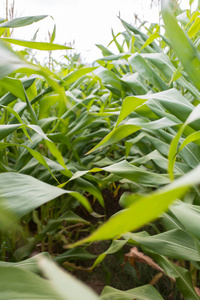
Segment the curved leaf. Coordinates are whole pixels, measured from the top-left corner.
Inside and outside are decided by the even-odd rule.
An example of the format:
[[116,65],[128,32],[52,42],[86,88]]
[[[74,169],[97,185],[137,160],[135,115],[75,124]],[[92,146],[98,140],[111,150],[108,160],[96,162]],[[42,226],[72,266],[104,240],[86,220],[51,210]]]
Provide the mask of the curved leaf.
[[92,209],[89,203],[86,198],[77,192],[73,191],[64,190],[38,180],[30,176],[22,174],[12,172],[0,173],[0,179],[1,183],[0,190],[0,198],[3,205],[2,206],[4,211],[12,212],[17,218],[21,217],[25,215],[36,208],[47,202],[60,196],[64,194],[68,194],[74,197],[91,213]]
[[2,41],[24,47],[29,48],[45,51],[62,50],[66,50],[71,49],[73,48],[62,45],[51,43],[43,42],[31,41],[15,39],[5,37],[0,39],[2,40]]
[[16,18],[13,19],[2,23],[0,24],[0,28],[14,28],[26,26],[31,24],[35,22],[37,22],[47,17],[49,15],[40,15],[36,16],[31,16]]

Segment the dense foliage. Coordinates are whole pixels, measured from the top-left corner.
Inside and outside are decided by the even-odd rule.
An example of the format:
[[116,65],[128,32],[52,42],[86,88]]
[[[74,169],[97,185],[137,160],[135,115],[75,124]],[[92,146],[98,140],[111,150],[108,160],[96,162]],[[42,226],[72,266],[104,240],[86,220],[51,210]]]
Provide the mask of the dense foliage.
[[[57,49],[70,50],[65,46],[54,44],[55,30],[52,34],[50,43],[37,42],[35,38],[30,41],[17,40],[9,36],[10,29],[38,22],[47,16],[37,16],[13,19],[9,21],[0,19],[0,176],[0,258],[0,299],[112,299],[199,299],[200,275],[200,195],[199,191],[200,175],[200,116],[200,63],[199,48],[200,10],[181,10],[175,1],[162,0],[163,25],[142,23],[139,29],[120,19],[125,31],[112,36],[119,53],[115,54],[102,45],[97,45],[102,51],[102,57],[92,66],[85,66],[80,63],[78,55],[69,54],[61,64],[52,60],[49,68],[34,64],[31,49],[52,51]],[[103,265],[107,255],[117,255],[125,246],[126,252],[123,263],[132,264],[133,288],[124,292],[107,285],[100,296],[59,268],[58,263],[69,271],[80,270],[94,272],[98,265]],[[165,291],[158,283],[162,276],[170,287]],[[144,279],[148,267],[152,272],[151,281],[146,284]],[[25,46],[25,51],[13,51],[11,44]],[[108,249],[101,250],[101,242],[109,240]],[[120,34],[123,42],[117,41]],[[139,268],[144,264],[144,269]]]

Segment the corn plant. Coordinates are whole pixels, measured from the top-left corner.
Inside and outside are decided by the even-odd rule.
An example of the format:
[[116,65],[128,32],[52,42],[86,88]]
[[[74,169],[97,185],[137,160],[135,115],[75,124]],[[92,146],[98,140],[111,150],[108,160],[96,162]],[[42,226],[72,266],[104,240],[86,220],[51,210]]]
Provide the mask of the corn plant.
[[[153,24],[148,27],[144,24],[137,28],[120,19],[125,31],[116,35],[112,32],[114,42],[119,53],[115,54],[102,45],[97,45],[102,51],[102,58],[97,60],[98,66],[88,67],[77,63],[65,61],[55,70],[34,63],[27,48],[48,51],[58,50],[69,51],[69,47],[51,43],[17,40],[3,34],[9,29],[29,25],[46,17],[40,16],[17,18],[9,21],[1,20],[0,27],[0,74],[0,156],[1,183],[0,188],[1,223],[0,274],[2,286],[0,293],[2,299],[83,299],[164,299],[154,286],[162,276],[167,277],[173,286],[173,296],[179,290],[184,299],[199,299],[199,275],[200,247],[198,225],[200,216],[199,203],[199,135],[199,41],[199,11],[181,11],[174,1],[162,0],[162,14],[164,25]],[[69,262],[84,259],[94,259],[90,272],[109,255],[114,254],[126,245],[131,249],[126,258],[137,271],[137,262],[148,264],[159,272],[150,285],[139,286],[126,292],[107,286],[99,296],[56,266],[55,262],[71,270],[73,265]],[[106,188],[119,197],[120,210],[106,221]],[[113,240],[108,249],[97,257],[85,249],[91,242]],[[26,47],[27,51],[13,51],[9,44]],[[118,43],[118,35],[123,36],[123,43]],[[149,228],[154,228],[154,235]],[[151,223],[157,218],[157,223]]]

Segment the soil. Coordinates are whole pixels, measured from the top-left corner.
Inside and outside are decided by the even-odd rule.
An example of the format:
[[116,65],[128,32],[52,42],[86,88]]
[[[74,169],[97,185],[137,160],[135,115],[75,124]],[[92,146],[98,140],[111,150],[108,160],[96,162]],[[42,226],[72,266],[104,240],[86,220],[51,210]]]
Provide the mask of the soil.
[[[94,212],[102,216],[103,217],[103,221],[107,220],[114,214],[122,209],[120,205],[119,204],[119,200],[124,191],[123,189],[119,189],[116,195],[114,195],[113,191],[106,188],[102,192],[105,208],[102,207],[100,203],[96,199],[94,203],[92,198],[91,196],[87,197],[92,207]],[[93,224],[97,223],[97,218],[94,217],[90,214],[81,206],[79,206],[75,212],[76,214],[92,223]]]

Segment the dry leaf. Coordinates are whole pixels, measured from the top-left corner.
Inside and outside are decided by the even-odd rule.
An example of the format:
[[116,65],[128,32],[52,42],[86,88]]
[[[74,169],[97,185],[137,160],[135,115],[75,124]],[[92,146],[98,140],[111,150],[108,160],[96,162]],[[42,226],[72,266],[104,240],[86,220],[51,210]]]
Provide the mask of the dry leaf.
[[128,254],[124,255],[127,257],[128,257],[129,262],[135,267],[135,261],[139,261],[138,262],[147,264],[153,268],[164,273],[164,270],[156,263],[152,260],[152,258],[146,255],[144,255],[144,253],[138,251],[137,247],[133,247]]
[[199,297],[200,295],[200,289],[198,287],[194,287],[196,292]]
[[[137,272],[138,279],[140,276],[139,271],[136,265],[135,264],[136,261],[147,264],[153,268],[161,272],[170,279],[174,282],[175,282],[175,279],[171,277],[168,276],[164,271],[157,263],[153,261],[151,257],[148,256],[141,252],[139,252],[137,247],[133,247],[128,254],[125,255],[126,258],[128,258],[128,260],[135,269]],[[161,276],[159,272],[158,274],[155,276],[155,280],[156,280],[156,276],[158,275],[159,279],[158,277],[158,281]],[[154,277],[153,279],[151,280],[154,280]]]

